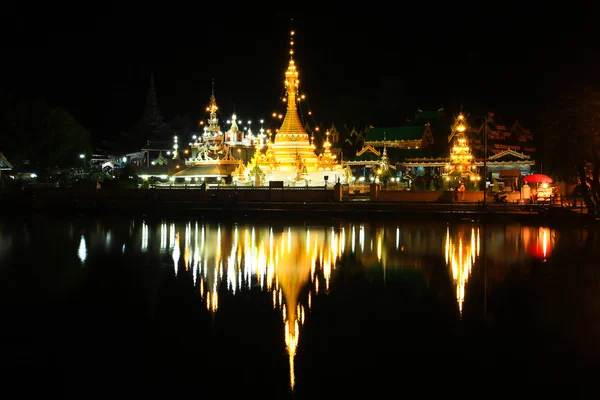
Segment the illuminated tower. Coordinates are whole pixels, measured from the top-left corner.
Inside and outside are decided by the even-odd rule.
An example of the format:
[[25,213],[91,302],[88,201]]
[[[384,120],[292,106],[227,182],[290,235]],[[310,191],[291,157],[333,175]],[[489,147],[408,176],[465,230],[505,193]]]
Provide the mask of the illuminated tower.
[[381,158],[379,164],[379,168],[383,171],[388,171],[389,169],[389,159],[387,153],[387,147],[385,139],[385,134],[384,137],[384,146]]
[[452,142],[450,150],[450,163],[445,166],[447,176],[446,181],[467,179],[474,180],[479,178],[476,173],[475,159],[471,152],[466,134],[467,129],[467,123],[465,118],[461,111],[451,128],[451,133],[448,140]]
[[206,110],[209,114],[208,125],[204,131],[205,136],[214,137],[221,135],[220,127],[218,123],[217,113],[218,109],[214,92],[214,80],[212,83],[212,93],[210,99],[209,105],[207,106]]
[[237,123],[237,117],[235,113],[235,111],[232,115],[231,120],[231,125],[229,130],[227,133],[227,142],[233,144],[237,142],[241,142],[242,137],[238,137],[239,131],[240,133]]
[[298,112],[297,102],[301,100],[298,95],[299,85],[299,73],[294,60],[294,36],[295,32],[291,30],[290,37],[290,58],[288,67],[285,73],[285,79],[284,83],[286,90],[286,96],[283,100],[287,103],[287,111],[281,127],[275,137],[273,146],[273,150],[281,171],[295,171],[297,167],[297,159],[300,158],[309,171],[317,171],[318,159],[310,142],[309,136],[303,127]]

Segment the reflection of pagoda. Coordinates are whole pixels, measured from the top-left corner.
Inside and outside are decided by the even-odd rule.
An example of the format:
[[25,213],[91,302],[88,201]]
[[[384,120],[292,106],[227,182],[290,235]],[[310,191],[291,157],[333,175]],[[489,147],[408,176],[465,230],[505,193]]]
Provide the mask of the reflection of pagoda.
[[[208,310],[215,312],[219,306],[219,288],[224,278],[227,283],[227,290],[234,293],[245,288],[249,289],[257,284],[264,289],[272,292],[274,308],[280,308],[285,328],[285,343],[290,365],[290,386],[293,390],[295,386],[294,362],[299,339],[300,330],[310,309],[313,293],[318,295],[320,285],[327,291],[330,285],[331,273],[343,248],[342,240],[335,234],[329,235],[325,228],[314,232],[307,228],[289,228],[279,233],[274,233],[272,228],[257,229],[245,227],[235,227],[231,230],[196,224],[195,229],[188,223],[184,234],[175,233],[174,226],[168,236],[165,224],[164,229],[164,245],[160,246],[167,248],[167,238],[170,237],[171,249],[175,265],[178,265],[181,256],[178,245],[181,239],[184,264],[186,271],[191,270],[194,276],[194,284],[198,285],[200,293]],[[309,281],[313,283],[308,295],[308,311],[300,300],[300,294]],[[323,282],[319,282],[319,273],[317,262],[319,259]]]
[[[303,235],[296,231],[288,230],[287,234],[282,234],[280,240],[283,245],[281,247],[284,251],[279,254],[279,261],[275,268],[276,276],[284,296],[285,302],[282,309],[285,323],[285,343],[289,358],[290,376],[290,386],[293,391],[295,384],[295,380],[294,361],[299,339],[299,326],[304,320],[304,315],[305,311],[299,302],[299,295],[301,290],[308,282],[314,262],[311,258],[310,235]],[[323,238],[314,237],[316,243],[322,243]],[[287,244],[293,242],[293,247]]]
[[474,264],[480,252],[480,239],[479,228],[472,227],[470,233],[470,237],[466,238],[464,229],[458,232],[458,242],[452,239],[449,226],[446,233],[445,250],[445,256],[446,264],[450,267],[453,280],[456,286],[456,296],[460,315],[462,316],[466,285]]

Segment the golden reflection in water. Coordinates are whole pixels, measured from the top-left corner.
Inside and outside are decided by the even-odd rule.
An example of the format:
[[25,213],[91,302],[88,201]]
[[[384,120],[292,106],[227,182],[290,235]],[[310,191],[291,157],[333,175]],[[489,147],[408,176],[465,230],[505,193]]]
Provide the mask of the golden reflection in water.
[[[374,228],[364,224],[344,224],[338,227],[324,226],[274,228],[257,226],[204,224],[195,222],[178,225],[162,222],[155,232],[160,239],[160,253],[168,253],[172,259],[175,276],[179,273],[182,262],[187,273],[191,273],[194,285],[209,312],[218,312],[220,305],[220,297],[227,293],[235,294],[244,289],[259,288],[270,293],[273,308],[281,312],[285,345],[289,356],[290,388],[296,387],[294,363],[302,328],[319,292],[329,292],[336,264],[344,251],[350,251],[367,268],[383,268],[384,280],[387,272],[422,268],[420,254],[429,254],[443,244],[443,235],[423,235],[419,229],[406,231],[396,226],[390,229],[383,227]],[[457,240],[448,232],[446,236],[446,258],[448,265],[452,267],[454,279],[457,286],[457,299],[462,310],[465,283],[470,271],[471,259],[478,255],[479,247],[479,233],[476,229],[465,235],[466,240]],[[154,242],[142,224],[142,247],[146,248],[148,240]],[[300,296],[308,285],[306,297]]]
[[[284,340],[289,357],[290,379],[291,390],[295,387],[294,362],[300,335],[300,330],[312,305],[312,297],[323,289],[329,290],[332,273],[335,269],[337,260],[345,249],[345,229],[336,230],[330,227],[289,227],[276,231],[270,228],[235,226],[231,228],[201,224],[193,229],[189,223],[181,233],[172,223],[169,234],[169,243],[172,253],[175,274],[177,274],[181,255],[180,242],[184,244],[183,257],[186,271],[191,270],[194,275],[194,286],[197,281],[200,293],[209,311],[216,312],[220,306],[218,290],[223,284],[232,295],[243,288],[250,288],[255,285],[272,293],[273,308],[280,309],[284,326]],[[300,300],[301,290],[311,281],[307,299],[308,311]],[[166,246],[166,223],[161,228],[161,248]],[[361,236],[364,241],[364,228],[361,228]]]
[[478,227],[471,227],[470,234],[466,233],[466,228],[459,229],[455,235],[451,235],[450,228],[447,226],[445,244],[445,257],[446,263],[450,268],[452,275],[453,281],[456,287],[456,296],[460,314],[462,317],[463,306],[467,281],[471,273],[476,259],[479,255],[480,243],[480,233]]

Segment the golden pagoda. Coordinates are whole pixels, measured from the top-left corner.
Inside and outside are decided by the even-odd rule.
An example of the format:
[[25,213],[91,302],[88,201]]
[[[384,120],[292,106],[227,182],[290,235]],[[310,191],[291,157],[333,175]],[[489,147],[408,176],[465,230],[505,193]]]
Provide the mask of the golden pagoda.
[[300,99],[298,95],[299,83],[299,73],[293,57],[294,36],[295,32],[291,30],[290,37],[290,58],[288,68],[285,74],[285,79],[284,83],[286,90],[287,97],[283,100],[287,102],[287,111],[281,127],[275,137],[272,150],[278,165],[278,170],[288,172],[295,172],[298,168],[298,160],[300,160],[308,172],[317,171],[318,167],[318,159],[313,146],[310,141],[309,136],[305,130],[299,117],[297,104]]
[[450,163],[445,166],[446,181],[449,182],[455,180],[462,181],[466,179],[477,182],[480,178],[476,171],[475,158],[472,153],[466,133],[468,129],[466,118],[461,111],[451,128],[451,133],[448,141],[453,143],[450,149]]

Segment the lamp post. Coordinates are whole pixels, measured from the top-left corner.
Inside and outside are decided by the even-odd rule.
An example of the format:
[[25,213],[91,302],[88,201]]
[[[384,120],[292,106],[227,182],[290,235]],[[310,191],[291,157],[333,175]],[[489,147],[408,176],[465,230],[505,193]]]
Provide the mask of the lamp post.
[[86,158],[85,154],[81,154],[80,153],[79,158],[83,160],[83,170],[85,173],[86,167]]
[[487,193],[487,155],[488,151],[487,146],[487,136],[488,138],[487,128],[488,116],[486,116],[484,120],[484,149],[483,172],[483,177],[484,185],[483,183],[484,188],[483,192],[483,203],[484,207],[486,205]]

